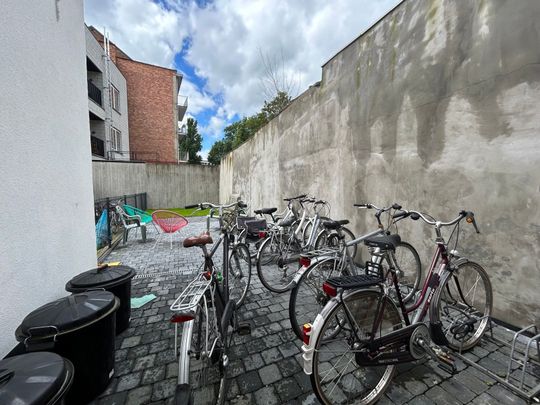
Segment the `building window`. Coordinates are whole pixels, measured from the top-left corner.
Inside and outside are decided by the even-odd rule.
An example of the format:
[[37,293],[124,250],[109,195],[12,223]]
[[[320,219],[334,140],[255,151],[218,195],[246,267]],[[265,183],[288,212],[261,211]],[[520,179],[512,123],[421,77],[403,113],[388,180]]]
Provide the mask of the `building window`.
[[121,131],[113,127],[111,127],[111,149],[115,151],[120,151],[121,149]]
[[111,83],[111,96],[112,106],[115,111],[120,112],[120,93],[118,89],[113,85]]

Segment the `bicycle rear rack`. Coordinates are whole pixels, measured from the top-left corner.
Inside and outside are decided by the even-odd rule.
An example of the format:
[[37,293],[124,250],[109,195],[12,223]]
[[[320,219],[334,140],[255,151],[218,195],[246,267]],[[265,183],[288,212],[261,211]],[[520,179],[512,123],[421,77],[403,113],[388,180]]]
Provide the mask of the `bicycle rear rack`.
[[[510,352],[507,371],[504,378],[490,370],[464,356],[460,351],[454,354],[467,364],[481,371],[501,384],[505,386],[521,397],[529,401],[540,402],[538,395],[540,392],[540,382],[535,385],[525,381],[527,375],[535,375],[533,367],[540,368],[540,334],[537,325],[530,325],[516,332],[513,337],[511,343],[503,340],[493,335],[493,322],[490,317],[489,322],[489,335],[483,335],[489,340],[500,345],[510,348]],[[514,372],[516,376],[512,375],[512,367],[514,363],[519,364],[520,369],[516,368]],[[534,346],[536,346],[536,355],[533,354]],[[540,380],[539,376],[536,381]]]
[[171,310],[175,312],[196,312],[196,308],[202,297],[211,285],[211,279],[208,279],[201,273],[186,287],[170,307]]

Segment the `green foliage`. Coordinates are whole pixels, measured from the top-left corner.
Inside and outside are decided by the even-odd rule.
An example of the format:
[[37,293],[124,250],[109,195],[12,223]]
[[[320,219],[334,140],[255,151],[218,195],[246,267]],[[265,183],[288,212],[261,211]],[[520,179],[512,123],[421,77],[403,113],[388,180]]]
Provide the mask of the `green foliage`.
[[216,141],[212,147],[208,155],[208,162],[215,165],[220,164],[221,158],[234,149],[238,147],[250,138],[261,128],[280,113],[291,101],[290,96],[285,92],[280,91],[272,101],[268,102],[265,101],[261,112],[255,114],[249,117],[245,117],[238,121],[228,126],[224,130],[224,137],[221,141]]
[[189,157],[188,163],[195,163],[200,164],[202,158],[199,154],[202,148],[202,136],[198,133],[197,122],[194,118],[188,118],[187,123],[187,135],[180,140],[179,145],[180,150],[184,152],[188,152]]
[[279,91],[274,99],[269,102],[264,101],[264,105],[262,109],[262,113],[265,114],[267,120],[269,121],[278,115],[289,105],[291,101],[291,97],[287,93],[283,91]]

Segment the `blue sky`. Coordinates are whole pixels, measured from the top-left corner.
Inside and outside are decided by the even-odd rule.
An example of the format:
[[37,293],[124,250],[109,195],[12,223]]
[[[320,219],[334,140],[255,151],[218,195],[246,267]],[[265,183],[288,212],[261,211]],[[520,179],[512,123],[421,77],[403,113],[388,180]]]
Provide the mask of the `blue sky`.
[[276,63],[281,73],[294,82],[293,97],[321,78],[321,65],[397,4],[399,0],[314,0],[306,1],[278,0],[85,0],[85,22],[102,30],[107,29],[111,39],[133,59],[177,69],[185,76],[179,93],[188,97],[187,117],[197,118],[199,130],[203,137],[203,157],[207,154],[212,144],[223,137],[223,128],[242,117],[258,112],[269,95],[264,90],[265,67],[262,58]]

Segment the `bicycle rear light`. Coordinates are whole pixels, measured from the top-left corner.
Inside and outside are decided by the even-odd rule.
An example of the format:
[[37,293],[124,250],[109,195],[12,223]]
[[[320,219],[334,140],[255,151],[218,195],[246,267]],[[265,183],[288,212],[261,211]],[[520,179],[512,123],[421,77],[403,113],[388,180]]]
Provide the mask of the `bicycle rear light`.
[[171,317],[170,322],[173,323],[180,323],[190,321],[194,319],[196,317],[192,314],[187,314],[183,313],[185,314],[176,314]]
[[209,271],[207,271],[203,273],[203,277],[207,280],[210,280],[212,275],[213,274]]
[[311,263],[311,259],[307,257],[301,256],[299,260],[299,263],[301,267],[309,267]]
[[266,231],[259,231],[258,234],[259,238],[262,239],[266,237]]
[[304,344],[308,345],[310,340],[311,330],[312,332],[312,327],[311,323],[307,323],[303,325],[303,340]]
[[326,282],[324,282],[323,285],[323,290],[328,296],[333,297],[337,296],[337,288],[331,285]]

